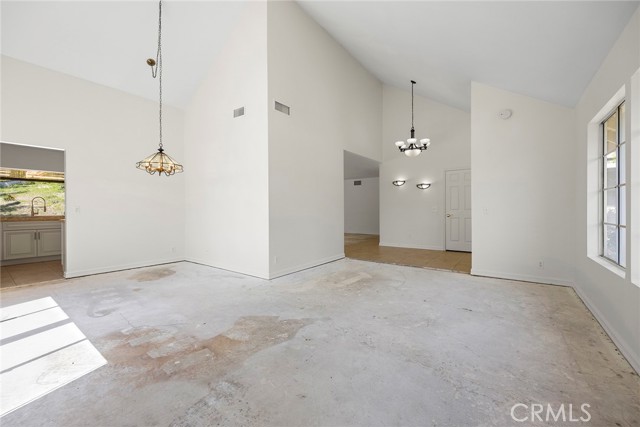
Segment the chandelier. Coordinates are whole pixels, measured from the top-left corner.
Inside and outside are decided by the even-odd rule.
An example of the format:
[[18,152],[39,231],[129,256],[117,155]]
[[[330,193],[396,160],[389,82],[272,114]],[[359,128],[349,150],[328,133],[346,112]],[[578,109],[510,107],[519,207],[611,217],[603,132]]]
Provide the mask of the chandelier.
[[157,172],[159,177],[163,174],[169,176],[183,172],[183,166],[177,162],[164,152],[162,137],[162,88],[162,41],[161,37],[162,33],[162,1],[160,0],[159,5],[158,42],[157,54],[156,59],[150,58],[146,61],[152,70],[152,78],[158,77],[159,83],[159,147],[157,152],[152,154],[141,161],[136,163],[136,167],[147,172],[152,175]]
[[416,83],[415,81],[411,80],[411,121],[410,138],[405,141],[400,140],[394,143],[399,149],[399,150],[409,157],[418,156],[422,151],[427,150],[431,143],[429,138],[424,138],[419,141],[415,138],[414,119],[414,99],[413,88]]

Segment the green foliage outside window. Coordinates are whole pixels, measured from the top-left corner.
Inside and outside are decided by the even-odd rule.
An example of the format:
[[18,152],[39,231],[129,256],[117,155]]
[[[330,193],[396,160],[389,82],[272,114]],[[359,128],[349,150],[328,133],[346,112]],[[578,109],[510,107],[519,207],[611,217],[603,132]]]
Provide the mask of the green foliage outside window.
[[32,216],[32,201],[34,197],[43,197],[46,202],[46,212],[44,212],[42,199],[35,199],[34,206],[37,211],[36,216],[62,216],[65,212],[65,201],[64,182],[29,181],[10,179],[0,179],[0,216],[4,217],[21,216]]

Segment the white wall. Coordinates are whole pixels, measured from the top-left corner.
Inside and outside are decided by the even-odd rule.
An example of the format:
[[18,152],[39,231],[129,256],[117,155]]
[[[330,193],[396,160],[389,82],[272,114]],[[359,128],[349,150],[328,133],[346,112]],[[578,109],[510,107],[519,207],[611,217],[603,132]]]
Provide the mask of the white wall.
[[[575,155],[573,142],[575,137],[575,114],[571,109],[474,82],[471,93],[471,133],[473,236],[472,274],[556,284],[573,284],[575,200]],[[506,120],[499,118],[497,113],[506,108],[513,110],[513,116]]]
[[[268,2],[269,135],[270,276],[274,277],[343,257],[344,206],[343,189],[343,149],[377,161],[381,160],[381,83],[369,73],[315,22],[305,14],[294,1]],[[291,115],[288,116],[273,109],[274,99],[291,107]]]
[[[391,246],[443,250],[445,246],[445,195],[444,180],[446,170],[465,169],[470,168],[470,113],[415,95],[415,121],[416,137],[420,138],[429,137],[432,142],[431,147],[417,157],[408,157],[399,151],[395,145],[395,141],[408,138],[411,125],[410,91],[384,85],[383,91],[383,162],[380,168],[380,198],[381,202],[380,223],[380,245]],[[415,185],[422,182],[433,183],[428,190],[419,190]],[[404,186],[398,187],[392,185],[392,181],[399,179],[408,180]]]
[[[576,290],[611,336],[628,360],[640,371],[640,282],[633,284],[632,279],[640,268],[640,246],[638,241],[640,230],[639,218],[640,180],[640,76],[638,72],[640,65],[640,8],[634,15],[587,88],[576,108],[576,126],[577,138],[571,146],[572,158],[576,159],[577,165],[574,177],[577,190],[577,204],[574,217],[577,242],[575,253],[576,264]],[[593,249],[597,244],[597,201],[595,208],[592,202],[596,194],[597,172],[597,124],[590,125],[596,127],[595,135],[587,135],[590,123],[608,102],[622,87],[627,103],[627,134],[631,136],[627,166],[632,172],[627,198],[630,202],[627,213],[632,248],[628,246],[627,259],[630,265],[621,277],[604,263],[598,261]],[[633,126],[629,119],[635,117]]]
[[[184,206],[183,202],[184,176],[163,177],[151,176],[135,168],[135,163],[155,151],[158,143],[157,103],[76,78],[2,56],[2,141],[66,150],[66,169],[67,277],[181,260],[184,256],[183,240]],[[183,159],[183,116],[180,111],[167,106],[164,112],[164,138],[166,151],[179,161]],[[149,84],[157,83],[150,78]],[[191,167],[186,166],[186,175]]]
[[[218,56],[185,112],[185,166],[192,171],[186,174],[186,256],[188,260],[264,278],[269,278],[268,256],[269,228],[268,194],[269,188],[267,122],[267,19],[265,2],[248,2],[223,50]],[[233,119],[233,109],[245,106],[245,115]]]
[[[362,178],[360,179],[344,179],[344,233],[370,234],[379,235],[379,178]],[[354,181],[360,181],[362,185],[354,185]]]
[[64,151],[60,150],[45,149],[36,147],[4,143],[0,143],[0,166],[6,168],[19,169],[36,170],[54,172],[64,172]]

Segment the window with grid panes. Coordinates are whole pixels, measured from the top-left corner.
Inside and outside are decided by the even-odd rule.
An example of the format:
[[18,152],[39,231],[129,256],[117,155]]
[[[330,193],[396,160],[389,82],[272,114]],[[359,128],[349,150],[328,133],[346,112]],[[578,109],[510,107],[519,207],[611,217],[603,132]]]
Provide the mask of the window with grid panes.
[[601,125],[602,133],[601,184],[600,188],[601,224],[601,256],[617,264],[622,267],[626,267],[626,175],[625,164],[627,143],[626,145],[624,120],[625,116],[625,105],[623,101]]

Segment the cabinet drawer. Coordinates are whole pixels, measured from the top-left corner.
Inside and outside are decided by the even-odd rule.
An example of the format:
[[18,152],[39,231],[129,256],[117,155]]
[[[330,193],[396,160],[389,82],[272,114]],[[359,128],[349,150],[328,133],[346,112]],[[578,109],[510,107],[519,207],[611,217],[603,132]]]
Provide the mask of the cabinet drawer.
[[60,229],[62,224],[58,221],[17,221],[15,222],[2,222],[2,231],[19,230],[25,230],[56,229]]

